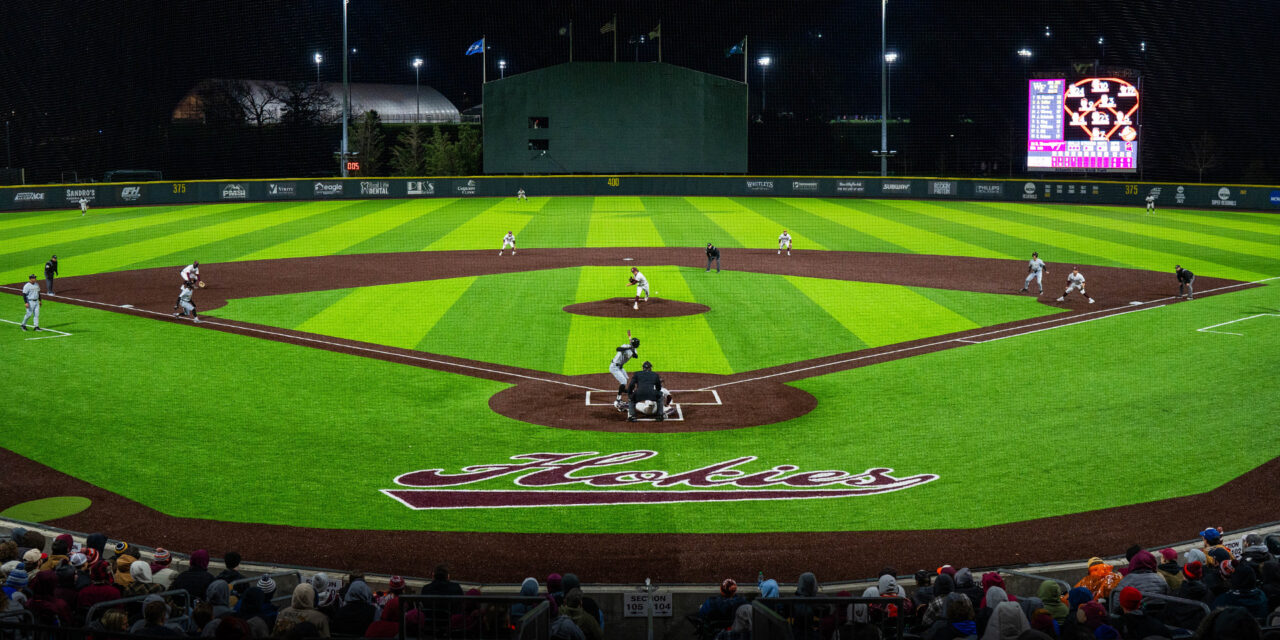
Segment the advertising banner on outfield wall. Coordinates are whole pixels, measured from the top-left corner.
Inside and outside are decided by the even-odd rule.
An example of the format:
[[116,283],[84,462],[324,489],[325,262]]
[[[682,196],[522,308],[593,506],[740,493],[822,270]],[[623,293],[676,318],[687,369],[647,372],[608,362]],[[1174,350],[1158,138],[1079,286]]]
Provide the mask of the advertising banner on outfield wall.
[[1014,202],[1067,203],[1144,207],[1148,197],[1154,198],[1157,208],[1245,209],[1273,211],[1280,209],[1280,186],[1194,185],[1027,179],[1007,180],[977,180],[924,178],[749,176],[499,176],[459,178],[329,178],[313,180],[172,182],[0,187],[0,210],[77,208],[82,197],[95,208],[151,205],[265,201],[382,198],[479,197],[512,197],[523,188],[529,197],[568,196],[704,196],[805,197],[882,197],[993,200]]

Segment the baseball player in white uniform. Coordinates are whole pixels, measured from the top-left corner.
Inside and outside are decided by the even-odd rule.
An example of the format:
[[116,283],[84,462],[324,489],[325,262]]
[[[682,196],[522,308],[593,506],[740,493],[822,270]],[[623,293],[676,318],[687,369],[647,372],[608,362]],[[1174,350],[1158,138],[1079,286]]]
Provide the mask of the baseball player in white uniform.
[[1074,290],[1078,289],[1081,295],[1085,296],[1090,304],[1094,303],[1094,299],[1088,296],[1085,290],[1085,277],[1079,272],[1078,268],[1074,268],[1068,278],[1068,285],[1062,296],[1057,299],[1058,302],[1063,302],[1066,296]]
[[83,216],[87,213],[88,205],[88,200],[84,198],[80,198],[78,202]]
[[1146,212],[1150,214],[1155,212],[1155,208],[1156,196],[1154,194],[1146,196]]
[[524,189],[520,188],[517,193],[517,201],[527,201],[527,197]]
[[499,255],[501,256],[507,248],[511,248],[513,257],[516,253],[516,248],[515,237],[512,231],[508,231],[503,240],[503,245]]
[[180,273],[181,278],[183,283],[188,283],[194,286],[199,280],[199,263],[197,259],[191,264],[184,267]]
[[638,338],[632,337],[628,329],[629,341],[616,348],[615,355],[610,362],[608,370],[619,384],[618,390],[614,405],[618,411],[627,411],[627,406],[623,401],[623,397],[626,392],[628,377],[623,367],[629,360],[637,357],[637,350],[640,345]]
[[638,310],[641,299],[641,294],[643,291],[645,301],[647,301],[650,295],[649,284],[646,277],[635,267],[631,267],[631,273],[630,284],[636,285],[636,293],[633,308]]
[[20,325],[23,331],[27,330],[26,322],[28,318],[33,318],[34,331],[40,331],[39,320],[41,299],[40,292],[40,288],[37,282],[37,276],[34,274],[30,274],[28,283],[24,284],[22,290],[26,311]]
[[1040,290],[1038,295],[1042,295],[1044,292],[1042,280],[1043,275],[1048,273],[1047,266],[1038,256],[1038,252],[1034,252],[1028,266],[1028,274],[1024,282],[1024,286],[1020,292],[1028,292],[1029,283],[1034,279],[1038,285]]
[[180,292],[174,308],[179,310],[173,314],[176,317],[183,317],[189,315],[194,323],[200,323],[197,313],[196,308],[192,300],[192,296],[194,291],[194,286],[189,283],[183,283],[180,288]]
[[789,234],[785,229],[780,235],[778,239],[778,244],[779,248],[778,253],[780,255],[784,249],[789,257],[792,254],[790,253],[792,242],[791,236]]

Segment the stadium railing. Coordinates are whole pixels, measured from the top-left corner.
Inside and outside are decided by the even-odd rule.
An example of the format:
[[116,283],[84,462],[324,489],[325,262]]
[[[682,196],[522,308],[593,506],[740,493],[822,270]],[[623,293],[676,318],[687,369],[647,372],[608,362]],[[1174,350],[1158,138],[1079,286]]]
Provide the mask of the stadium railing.
[[[754,615],[751,635],[753,640],[816,640],[819,636],[819,626],[823,617],[834,616],[840,621],[839,626],[854,624],[852,607],[857,605],[878,606],[896,605],[899,614],[895,616],[879,615],[879,621],[865,623],[878,627],[883,638],[904,638],[906,618],[910,601],[904,597],[871,597],[836,596],[832,597],[807,597],[757,598],[752,603]],[[775,618],[769,615],[770,610],[783,621],[780,627]],[[757,629],[756,623],[763,625]]]
[[269,601],[274,605],[291,602],[293,589],[302,582],[301,572],[297,570],[284,571],[261,574],[257,576],[235,580],[228,585],[234,594],[238,585],[253,586],[261,577],[270,577],[277,585],[275,596]]
[[1069,583],[1061,579],[1010,569],[996,569],[997,573],[1015,576],[1023,578],[1031,579],[1043,582],[1049,581],[1056,582],[1060,587],[1063,594],[1068,593],[1072,587]]
[[[402,614],[399,638],[446,638],[452,640],[465,639],[541,640],[548,637],[550,632],[550,608],[544,596],[502,596],[494,595],[452,596],[430,595],[401,595],[400,599]],[[510,613],[512,606],[518,604],[526,605],[528,609],[516,625],[512,623]],[[412,611],[421,611],[421,621],[411,633],[409,629],[409,616]]]
[[182,625],[189,619],[192,605],[191,596],[186,590],[178,589],[140,596],[136,596],[98,603],[90,607],[86,615],[85,625],[89,625],[98,620],[99,616],[107,610],[126,606],[132,603],[142,604],[145,600],[153,595],[158,595],[170,601],[180,598],[182,602],[183,615],[169,618],[168,623]]

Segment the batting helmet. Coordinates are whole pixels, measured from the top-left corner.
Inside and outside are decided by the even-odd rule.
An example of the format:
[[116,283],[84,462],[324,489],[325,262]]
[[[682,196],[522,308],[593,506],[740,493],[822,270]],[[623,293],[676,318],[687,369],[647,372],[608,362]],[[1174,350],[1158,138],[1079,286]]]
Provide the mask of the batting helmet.
[[634,348],[639,348],[637,347],[641,344],[638,338],[632,337],[630,341],[630,345]]

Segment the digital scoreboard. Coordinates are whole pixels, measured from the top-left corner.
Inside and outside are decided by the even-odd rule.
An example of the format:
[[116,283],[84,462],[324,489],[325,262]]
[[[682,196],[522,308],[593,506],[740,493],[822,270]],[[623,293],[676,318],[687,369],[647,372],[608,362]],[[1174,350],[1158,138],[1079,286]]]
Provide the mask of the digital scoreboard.
[[1137,122],[1139,95],[1137,87],[1123,79],[1108,77],[1070,81],[1066,79],[1033,79],[1028,81],[1027,170],[1032,171],[1096,172],[1132,173],[1137,171],[1139,132]]

